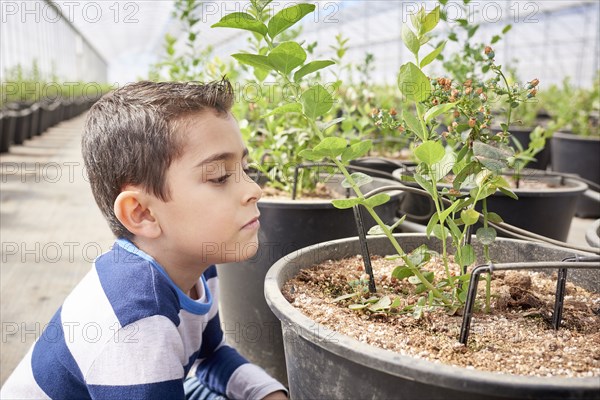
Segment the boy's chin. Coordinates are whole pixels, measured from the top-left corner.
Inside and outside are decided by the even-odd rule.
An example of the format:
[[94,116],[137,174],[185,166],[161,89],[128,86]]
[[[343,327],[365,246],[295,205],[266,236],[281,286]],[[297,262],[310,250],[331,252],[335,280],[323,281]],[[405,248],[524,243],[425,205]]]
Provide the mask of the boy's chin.
[[224,254],[224,259],[221,263],[232,263],[245,261],[253,257],[257,254],[259,250],[258,240],[256,237],[255,240],[252,240],[245,243],[237,249],[239,251]]

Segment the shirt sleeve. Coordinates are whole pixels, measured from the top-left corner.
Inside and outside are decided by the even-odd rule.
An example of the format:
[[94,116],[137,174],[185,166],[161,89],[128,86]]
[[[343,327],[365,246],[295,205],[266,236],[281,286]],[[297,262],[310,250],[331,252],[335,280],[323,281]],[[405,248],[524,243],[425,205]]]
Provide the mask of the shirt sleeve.
[[157,399],[184,399],[183,381],[184,377],[184,347],[176,327],[169,319],[163,316],[158,315],[143,319],[122,328],[116,332],[114,337],[102,349],[85,375],[85,379],[90,395],[94,399],[142,399],[146,400]]
[[206,326],[203,334],[202,347],[200,351],[200,360],[196,370],[196,375],[200,381],[212,390],[225,395],[230,399],[247,399],[252,400],[261,399],[270,393],[280,390],[287,392],[284,386],[270,376],[259,367],[250,363],[233,348],[225,343],[218,312]]

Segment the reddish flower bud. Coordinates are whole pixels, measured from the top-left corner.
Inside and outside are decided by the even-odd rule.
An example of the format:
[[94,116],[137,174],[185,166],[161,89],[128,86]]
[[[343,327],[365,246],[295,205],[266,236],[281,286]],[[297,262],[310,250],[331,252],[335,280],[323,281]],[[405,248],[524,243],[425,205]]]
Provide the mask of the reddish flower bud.
[[397,115],[397,112],[395,108],[391,108],[389,112],[390,114],[390,115],[394,116]]
[[476,119],[472,117],[472,118],[469,119],[468,123],[469,127],[473,128],[474,127],[476,123]]

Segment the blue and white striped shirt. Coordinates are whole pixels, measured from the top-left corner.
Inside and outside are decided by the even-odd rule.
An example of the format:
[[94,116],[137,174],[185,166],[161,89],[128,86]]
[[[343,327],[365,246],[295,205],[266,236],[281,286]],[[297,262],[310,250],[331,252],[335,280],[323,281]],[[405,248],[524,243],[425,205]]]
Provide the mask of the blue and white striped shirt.
[[216,268],[212,266],[204,272],[196,287],[200,299],[195,301],[183,293],[154,259],[127,240],[119,239],[111,250],[97,258],[91,270],[74,289],[54,316],[40,337],[3,386],[0,399],[184,399],[183,381],[191,370],[208,387],[233,399],[259,399],[274,391],[286,389],[257,366],[251,364],[225,343],[218,314]]

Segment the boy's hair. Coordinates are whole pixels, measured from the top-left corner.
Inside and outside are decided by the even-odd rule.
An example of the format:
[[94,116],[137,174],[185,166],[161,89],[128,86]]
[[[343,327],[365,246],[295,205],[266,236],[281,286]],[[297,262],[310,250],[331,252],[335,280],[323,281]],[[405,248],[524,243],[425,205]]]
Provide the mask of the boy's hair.
[[229,81],[224,80],[203,84],[192,82],[187,83],[167,82],[158,83],[145,81],[129,84],[106,95],[92,106],[87,117],[82,140],[82,151],[86,170],[96,202],[107,220],[112,231],[118,237],[132,238],[132,233],[127,230],[116,217],[114,211],[114,203],[124,186],[129,184],[142,186],[148,192],[165,201],[170,199],[169,188],[165,180],[166,172],[172,161],[181,156],[184,144],[180,132],[186,121],[190,116],[206,110],[212,110],[219,115],[226,115],[230,112],[233,102],[233,90]]

